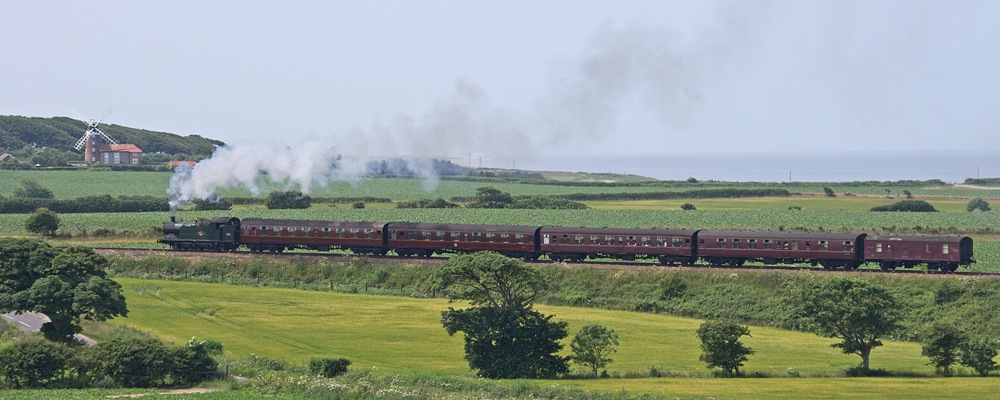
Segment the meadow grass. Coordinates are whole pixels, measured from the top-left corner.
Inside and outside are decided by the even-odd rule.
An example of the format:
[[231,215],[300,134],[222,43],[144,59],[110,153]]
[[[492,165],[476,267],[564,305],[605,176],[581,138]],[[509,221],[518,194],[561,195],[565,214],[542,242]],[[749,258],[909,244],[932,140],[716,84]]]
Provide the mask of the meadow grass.
[[[463,357],[461,333],[450,338],[440,325],[440,311],[464,305],[443,300],[341,294],[285,289],[252,288],[200,283],[130,279],[116,279],[123,285],[131,315],[112,322],[148,331],[166,339],[185,340],[192,336],[221,340],[226,350],[236,356],[258,354],[302,363],[312,357],[346,357],[353,362],[351,370],[376,370],[382,373],[439,376],[471,376]],[[534,384],[604,392],[649,393],[677,398],[772,398],[776,399],[893,398],[990,398],[996,391],[996,377],[935,378],[917,343],[889,341],[872,353],[872,366],[910,377],[878,378],[843,378],[842,371],[859,363],[860,357],[847,355],[829,346],[836,340],[805,333],[750,326],[751,336],[741,339],[755,351],[742,370],[769,378],[715,379],[698,359],[700,352],[695,332],[701,320],[651,314],[539,305],[539,311],[569,323],[570,337],[584,324],[600,323],[618,332],[621,344],[608,371],[613,375],[631,374],[643,377],[652,365],[669,375],[661,378],[567,379],[530,381]],[[789,367],[803,377],[789,378]],[[507,381],[501,384],[517,385],[524,381]],[[959,373],[972,374],[967,370],[959,368]]]
[[[291,289],[253,288],[215,284],[117,278],[124,288],[130,312],[130,317],[114,319],[113,323],[149,331],[163,338],[183,342],[193,336],[220,340],[235,356],[254,354],[301,362],[313,357],[345,357],[353,361],[352,367],[363,369],[374,367],[389,373],[421,373],[463,375],[469,372],[463,357],[462,335],[448,336],[440,324],[441,310],[465,305],[441,299],[422,299],[315,292]],[[609,370],[616,373],[645,372],[652,366],[687,374],[709,373],[698,359],[700,352],[695,333],[702,320],[652,314],[542,305],[536,309],[568,323],[571,335],[584,324],[599,323],[616,330],[622,343]],[[836,341],[811,334],[763,327],[751,327],[751,336],[743,341],[756,351],[743,370],[777,376],[786,375],[789,367],[805,376],[835,376],[845,369],[859,364],[860,357],[844,354],[829,345]],[[919,344],[887,341],[885,346],[873,351],[872,367],[930,375],[934,371],[920,355]]]
[[[619,210],[679,210],[682,204],[691,203],[699,210],[711,211],[718,210],[763,210],[788,211],[792,207],[799,207],[803,210],[810,211],[869,211],[872,207],[888,205],[900,200],[892,199],[864,197],[842,197],[838,198],[818,197],[761,197],[759,198],[712,199],[643,200],[639,201],[602,201],[584,202],[590,207],[596,209]],[[928,201],[941,212],[966,212],[967,200],[961,199],[936,199]]]

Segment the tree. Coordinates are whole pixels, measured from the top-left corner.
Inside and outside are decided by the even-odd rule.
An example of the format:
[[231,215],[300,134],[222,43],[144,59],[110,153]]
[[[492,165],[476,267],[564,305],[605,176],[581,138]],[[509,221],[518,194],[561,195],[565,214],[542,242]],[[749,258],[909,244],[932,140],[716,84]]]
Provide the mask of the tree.
[[478,253],[458,255],[439,265],[433,274],[438,288],[451,290],[453,299],[469,300],[473,306],[483,305],[491,307],[530,308],[537,295],[542,291],[548,289],[548,285],[539,271],[528,266],[523,261],[503,256],[494,252],[478,252]]
[[967,205],[967,211],[971,212],[977,210],[985,212],[991,210],[989,203],[983,199],[978,197],[970,200]]
[[864,281],[841,278],[834,278],[828,282],[814,284],[801,291],[801,316],[808,322],[812,322],[820,335],[842,339],[842,342],[831,345],[840,348],[846,354],[857,354],[862,358],[862,370],[869,370],[870,353],[873,349],[882,345],[881,338],[897,329],[901,318],[900,306],[895,297],[884,288],[870,284]]
[[473,200],[466,207],[473,208],[507,208],[514,202],[510,194],[491,187],[479,187]]
[[310,207],[312,200],[310,196],[304,195],[300,192],[295,190],[284,192],[272,192],[266,197],[265,204],[268,209],[306,209]]
[[42,207],[35,210],[25,221],[25,229],[30,232],[48,236],[54,236],[61,223],[60,219],[56,213],[46,208]]
[[[175,384],[186,385],[193,385],[209,379],[216,373],[217,365],[210,355],[213,349],[209,341],[200,341],[196,338],[192,337],[185,346],[178,346],[169,349],[172,363],[169,368],[170,376],[172,377]],[[214,344],[222,345],[215,341]]]
[[731,376],[740,374],[739,369],[747,359],[748,355],[754,354],[753,350],[739,342],[739,338],[745,335],[750,337],[750,332],[748,328],[732,321],[720,320],[711,320],[703,323],[697,330],[697,334],[701,342],[702,355],[698,358],[710,367],[719,367],[724,369],[726,374]]
[[525,379],[550,378],[568,372],[568,359],[557,354],[563,347],[558,341],[567,337],[567,323],[551,321],[552,316],[545,316],[538,312],[528,308],[506,307],[472,307],[467,309],[459,310],[450,309],[442,313],[442,322],[449,335],[453,335],[457,332],[465,332],[465,357],[471,369],[478,371],[478,375],[492,379]]
[[824,187],[823,189],[826,196],[831,197],[836,197],[836,195],[834,191],[830,188],[828,187]]
[[998,366],[994,359],[998,354],[998,347],[996,343],[987,339],[982,339],[968,340],[961,348],[961,364],[974,369],[982,376],[986,376],[991,372],[997,370]]
[[14,189],[14,197],[23,198],[54,198],[52,191],[40,184],[37,180],[26,178],[21,181],[21,186]]
[[587,366],[591,369],[596,378],[598,375],[598,370],[604,367],[613,361],[610,355],[616,351],[615,346],[619,346],[618,336],[615,331],[598,324],[592,324],[582,327],[572,340],[571,347],[573,354],[570,358],[575,363]]
[[15,341],[9,346],[0,350],[0,375],[8,387],[16,389],[52,387],[52,383],[65,375],[66,371],[73,356],[71,351],[66,345],[49,341],[37,336],[34,336]]
[[50,320],[42,326],[41,331],[49,340],[71,342],[75,334],[81,331],[80,320],[102,321],[118,316],[126,316],[128,312],[120,284],[106,278],[107,259],[88,248],[75,246],[60,250],[38,240],[5,238],[0,240],[0,312],[38,312],[47,315]]
[[683,210],[696,210],[696,206],[690,203],[683,203],[680,208]]
[[194,210],[198,211],[217,210],[232,210],[233,202],[220,196],[212,196],[211,198],[203,200],[199,199],[194,199]]
[[489,378],[545,378],[568,372],[568,359],[557,354],[563,348],[559,341],[568,335],[565,322],[553,322],[551,318],[531,309],[534,298],[548,287],[540,273],[520,261],[490,252],[456,256],[437,267],[434,274],[435,288],[451,292],[451,298],[471,301],[472,307],[461,310],[450,308],[442,313],[442,324],[450,336],[463,331],[465,335],[465,357],[471,368],[481,376]]
[[951,376],[951,365],[959,361],[960,349],[967,340],[966,335],[953,324],[943,323],[939,322],[930,326],[924,342],[922,346],[922,355],[928,357],[931,365],[935,366],[936,372],[944,376]]
[[904,188],[903,193],[906,199],[912,199],[913,197],[912,193],[908,190],[905,190]]

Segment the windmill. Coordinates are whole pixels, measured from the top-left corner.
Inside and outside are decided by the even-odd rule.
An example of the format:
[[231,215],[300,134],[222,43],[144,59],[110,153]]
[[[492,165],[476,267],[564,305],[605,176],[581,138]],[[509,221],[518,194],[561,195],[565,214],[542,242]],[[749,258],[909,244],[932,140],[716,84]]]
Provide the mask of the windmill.
[[[85,148],[84,162],[89,166],[97,162],[96,148],[101,144],[118,144],[114,139],[99,128],[99,125],[111,110],[110,106],[104,116],[99,120],[90,119],[85,133],[78,141],[74,147],[77,151]],[[102,141],[104,143],[98,143],[98,140]]]

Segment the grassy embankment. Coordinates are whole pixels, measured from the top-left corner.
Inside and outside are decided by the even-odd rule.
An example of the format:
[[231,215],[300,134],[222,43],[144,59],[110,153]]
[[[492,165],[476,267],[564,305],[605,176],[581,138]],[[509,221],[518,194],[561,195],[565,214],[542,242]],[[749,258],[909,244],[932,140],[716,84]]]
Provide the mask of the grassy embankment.
[[[462,338],[447,336],[440,324],[440,312],[450,306],[461,306],[443,300],[322,293],[287,289],[261,289],[209,284],[121,279],[132,315],[113,322],[148,330],[162,337],[183,340],[191,336],[220,339],[228,351],[238,356],[252,353],[300,361],[316,356],[347,357],[353,361],[352,370],[376,369],[381,373],[410,375],[467,376],[469,372],[462,356]],[[698,358],[698,344],[694,332],[700,320],[648,314],[576,308],[542,306],[538,309],[570,323],[571,333],[586,323],[601,323],[618,331],[622,343],[609,370],[614,374],[648,375],[649,367],[656,366],[671,373],[669,378],[650,378],[536,381],[535,384],[611,392],[645,392],[684,398],[987,398],[995,389],[995,378],[935,378],[917,344],[889,341],[872,354],[873,367],[914,375],[906,378],[841,378],[841,371],[858,363],[857,356],[845,355],[828,345],[834,341],[811,334],[751,326],[752,337],[743,340],[755,350],[744,370],[774,377],[766,379],[712,379]],[[804,377],[788,378],[790,368]]]

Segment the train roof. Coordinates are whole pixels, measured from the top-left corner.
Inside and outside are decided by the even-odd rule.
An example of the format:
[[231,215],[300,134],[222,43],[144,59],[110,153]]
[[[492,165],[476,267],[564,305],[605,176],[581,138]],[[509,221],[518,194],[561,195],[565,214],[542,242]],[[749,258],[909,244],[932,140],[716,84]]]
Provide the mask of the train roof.
[[434,231],[468,231],[513,233],[528,233],[532,234],[540,228],[540,226],[493,225],[467,224],[429,223],[398,222],[391,222],[389,228],[390,229],[419,230]]
[[626,235],[641,236],[645,235],[656,236],[692,236],[697,230],[664,229],[666,228],[610,228],[578,227],[545,226],[541,228],[543,233],[566,234],[588,234],[611,235]]
[[873,241],[901,241],[916,242],[939,243],[959,243],[967,240],[971,242],[972,238],[965,236],[912,236],[890,235],[869,235],[866,240]]
[[387,222],[350,221],[314,220],[271,219],[245,218],[241,224],[245,226],[275,226],[318,227],[335,227],[358,228],[382,228]]
[[818,240],[856,240],[866,235],[865,234],[851,233],[800,232],[788,231],[775,232],[771,231],[734,231],[712,230],[701,230],[697,232],[699,237],[727,237],[744,238],[765,239],[786,240],[795,239]]

